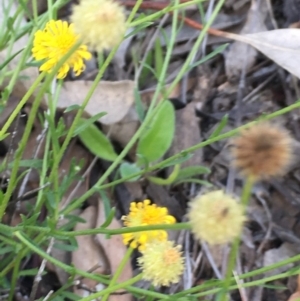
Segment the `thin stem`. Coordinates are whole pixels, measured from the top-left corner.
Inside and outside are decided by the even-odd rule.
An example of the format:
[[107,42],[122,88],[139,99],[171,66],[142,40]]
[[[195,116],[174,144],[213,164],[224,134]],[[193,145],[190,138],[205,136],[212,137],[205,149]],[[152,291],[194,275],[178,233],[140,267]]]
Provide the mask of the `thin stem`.
[[[125,267],[131,256],[134,250],[133,248],[129,247],[126,253],[118,267],[113,277],[109,283],[108,287],[106,288],[108,289],[114,286],[115,284],[118,280]],[[104,301],[108,300],[109,294],[108,292],[107,294],[105,294],[101,300]]]
[[[163,103],[163,100],[155,107],[158,97],[164,85],[164,79],[166,76],[168,66],[171,59],[172,50],[175,43],[176,35],[176,31],[178,19],[177,16],[179,11],[175,11],[173,17],[172,28],[172,32],[168,46],[168,48],[162,69],[162,71],[159,78],[157,87],[146,116],[144,121],[142,124],[132,137],[123,150],[109,167],[100,178],[95,185],[95,187],[103,184],[116,167],[121,163],[123,159],[127,154],[136,142],[147,127],[160,108]],[[67,214],[76,208],[90,196],[95,192],[91,189],[88,191],[74,202],[63,210],[63,214]],[[76,120],[77,115],[73,123],[74,124]]]
[[27,239],[18,231],[13,234],[25,245],[25,246],[33,252],[39,255],[43,258],[50,262],[59,267],[65,271],[73,275],[77,274],[87,278],[95,280],[101,282],[101,283],[106,280],[99,275],[97,275],[82,271],[66,264],[54,258],[53,257],[37,247]]
[[88,235],[103,234],[114,235],[127,233],[131,233],[143,231],[162,230],[180,230],[189,229],[191,228],[189,223],[176,223],[178,224],[168,225],[164,224],[160,225],[154,225],[135,227],[129,227],[117,229],[104,229],[100,228],[96,229],[91,229],[75,231],[62,231],[56,230],[55,233],[59,235],[68,237],[73,236]]
[[[1,221],[6,209],[8,203],[12,194],[15,189],[15,183],[16,183],[19,170],[19,165],[23,155],[23,153],[27,145],[27,142],[31,133],[31,130],[35,120],[40,104],[42,100],[42,94],[41,96],[36,98],[32,106],[25,128],[24,133],[21,140],[15,156],[13,169],[12,170],[8,187],[4,197],[0,205],[0,221]],[[39,78],[43,78],[42,74]]]
[[99,292],[92,294],[85,298],[79,299],[82,301],[90,301],[95,300],[101,296],[112,293],[122,288],[126,288],[126,287],[131,285],[142,279],[142,274],[140,274],[126,281],[111,287],[110,286],[103,290]]
[[[140,171],[118,180],[116,180],[110,183],[94,187],[91,194],[98,190],[102,190],[116,185],[127,181],[133,178],[144,174],[164,167],[179,159],[183,159],[189,154],[199,149],[218,141],[230,138],[237,134],[242,130],[248,127],[258,123],[260,120],[256,120],[255,120],[227,132],[214,137],[208,139],[200,143],[187,148],[176,154],[158,163],[151,166],[144,170]],[[300,99],[297,102],[289,106],[265,116],[261,120],[268,120],[269,120],[290,112],[300,107]]]
[[1,131],[0,132],[0,139],[5,135],[8,129],[19,113],[30,97],[37,88],[38,86],[45,76],[45,72],[42,72],[37,78],[28,90],[16,107],[9,117],[8,119],[3,126]]
[[[238,254],[240,242],[240,236],[234,240],[229,256],[229,259],[225,278],[224,283],[223,290],[220,297],[220,301],[224,301],[228,300],[228,297],[227,292],[230,285],[231,279],[232,281],[232,272],[234,269],[236,263],[236,259]],[[248,177],[245,182],[242,193],[241,202],[241,203],[244,208],[244,214],[246,211],[247,207],[251,194],[252,189],[254,182],[252,177]]]
[[11,283],[10,287],[10,291],[8,301],[12,301],[14,297],[15,290],[18,279],[19,269],[20,269],[20,265],[22,258],[22,254],[20,253],[19,252],[15,260],[14,261],[14,266],[13,270]]

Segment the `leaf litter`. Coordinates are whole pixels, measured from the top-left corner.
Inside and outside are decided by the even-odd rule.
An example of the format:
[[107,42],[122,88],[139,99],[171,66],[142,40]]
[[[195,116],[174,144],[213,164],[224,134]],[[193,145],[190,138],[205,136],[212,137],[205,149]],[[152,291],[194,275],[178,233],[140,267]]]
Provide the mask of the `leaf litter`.
[[[273,11],[284,10],[285,16],[275,17],[280,29],[273,29],[268,22],[268,12],[264,1],[252,1],[250,5],[248,1],[226,2],[226,8],[235,11],[232,15],[222,12],[227,18],[228,23],[208,32],[219,39],[208,38],[206,46],[212,49],[225,39],[233,41],[227,53],[217,55],[202,66],[194,68],[194,73],[187,75],[188,84],[196,78],[196,85],[184,85],[183,79],[169,98],[170,104],[175,110],[175,136],[167,157],[208,138],[218,127],[223,120],[227,120],[224,128],[233,127],[238,123],[253,120],[263,113],[274,111],[284,105],[286,92],[290,93],[294,101],[299,98],[299,81],[289,74],[299,77],[299,29],[287,28],[286,22],[300,22],[292,12],[276,2],[272,7]],[[297,245],[300,232],[298,217],[300,211],[299,168],[296,163],[282,180],[269,183],[260,183],[251,199],[249,227],[244,235],[239,268],[241,273],[277,262],[298,253]],[[119,153],[136,131],[141,121],[135,100],[136,83],[129,72],[123,72],[124,78],[106,74],[107,80],[99,83],[85,111],[89,117],[102,112],[108,113],[99,119],[95,126],[97,130],[103,129],[108,147],[102,151]],[[184,217],[188,201],[205,187],[197,182],[163,186],[154,183],[146,176],[139,180],[117,185],[113,191],[108,190],[112,204],[117,206],[117,214],[110,226],[114,228],[122,227],[118,220],[122,214],[126,214],[131,201],[149,198],[160,206],[166,206],[179,221]],[[65,263],[72,261],[75,266],[85,271],[102,274],[113,274],[126,250],[119,235],[108,239],[103,235],[77,237],[77,250],[53,249],[52,256]],[[101,142],[97,153],[89,150],[89,143],[74,138],[60,165],[62,178],[72,169],[73,159],[86,159],[78,176],[68,188],[61,204],[62,209],[72,200],[80,197],[96,182],[107,167],[107,158],[101,154]],[[195,180],[204,180],[240,194],[241,180],[238,175],[232,176],[229,165],[228,144],[218,143],[195,152],[190,160],[184,162],[183,167],[205,166],[211,173],[195,174]],[[222,270],[226,250],[212,249],[198,246],[188,235],[184,242],[181,236],[173,236],[181,241],[192,264],[190,274],[183,277],[182,286],[189,288],[195,283],[207,280]],[[16,226],[21,220],[20,214],[29,214],[28,208],[36,201],[35,189],[39,189],[39,176],[32,171],[23,185],[26,189],[17,186],[4,222]],[[70,214],[83,219],[72,226],[74,230],[97,228],[106,220],[104,200],[91,196],[83,206]],[[288,283],[284,279],[274,284],[285,288],[277,291],[267,287],[262,289],[250,288],[246,292],[249,300],[272,300],[293,301],[299,295],[295,277],[289,277]],[[85,72],[83,79],[64,82],[58,101],[60,109],[81,104],[92,84]],[[5,110],[1,115],[0,123],[4,124],[20,98],[38,74],[36,68],[32,67],[24,69],[27,80],[18,80]],[[11,160],[21,138],[26,121],[20,117],[19,121],[11,125],[10,132],[17,132],[12,141],[8,138],[2,142],[1,161]],[[191,22],[184,22],[188,36],[178,35],[173,55],[185,56],[190,47],[180,48],[181,43],[193,43],[196,37],[194,24],[202,19],[198,16]],[[37,119],[23,159],[43,159],[43,152],[33,152],[39,145],[38,137],[43,132],[43,126]],[[96,282],[89,279],[80,279],[79,284],[73,288],[73,292],[82,297],[101,289]],[[118,58],[114,63],[124,71],[129,71],[130,67],[127,59],[133,43],[131,38],[118,53]],[[139,91],[144,109],[148,107],[153,94],[151,90],[155,81],[153,77],[144,84],[144,91]],[[48,264],[47,269],[54,272],[51,279],[55,284],[55,276],[62,286],[70,276]],[[290,130],[299,125],[299,121],[285,116],[278,121]],[[136,151],[142,145],[141,141],[132,149],[127,159],[131,164],[137,162]],[[29,39],[25,36],[14,44],[14,53],[22,49]],[[132,276],[134,267],[128,264],[121,277],[124,281]],[[166,179],[172,171],[171,167],[151,174]],[[110,300],[132,300],[131,294],[111,295]],[[287,85],[282,83],[278,71],[281,67],[287,70],[286,77]],[[9,177],[9,168],[7,164],[1,173],[1,180]],[[2,50],[0,54],[1,61],[7,60],[10,54]],[[18,56],[7,67],[10,71],[16,67]],[[155,131],[159,133],[166,125],[157,122]],[[40,219],[46,219],[47,208],[41,208]],[[23,109],[30,113],[31,107],[28,103]],[[147,49],[151,55],[155,55],[155,48]],[[195,6],[186,13],[197,13]],[[162,150],[160,156],[153,156],[156,161],[166,152]],[[30,199],[21,198],[27,193],[31,193]],[[237,23],[241,28],[230,31]],[[34,259],[31,268],[38,268]],[[186,95],[188,90],[191,96],[186,102]],[[71,221],[62,219],[61,225]],[[173,293],[181,288],[170,288]],[[241,300],[235,294],[232,300]],[[45,107],[41,107],[40,113],[45,112]],[[60,115],[64,115],[63,110],[58,110]],[[41,292],[36,297],[45,297]],[[147,156],[147,149],[141,152]],[[21,280],[19,286],[25,288]],[[188,252],[192,245],[194,251]],[[177,70],[174,64],[173,74]],[[149,143],[152,148],[156,145]]]

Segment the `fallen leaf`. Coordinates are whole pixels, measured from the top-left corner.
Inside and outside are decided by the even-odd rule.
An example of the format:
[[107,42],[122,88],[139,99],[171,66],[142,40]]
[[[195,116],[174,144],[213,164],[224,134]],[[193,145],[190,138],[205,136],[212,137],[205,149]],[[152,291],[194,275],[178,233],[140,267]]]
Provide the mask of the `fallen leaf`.
[[[196,102],[191,102],[181,109],[176,111],[176,124],[175,135],[172,144],[167,156],[171,156],[185,149],[201,142],[201,134],[199,126],[199,119],[195,113]],[[193,152],[193,156],[188,160],[181,164],[181,168],[192,166],[197,166],[202,164],[202,154],[203,150],[201,148]],[[168,175],[169,175],[174,167],[170,167],[168,171]]]
[[[103,274],[107,273],[108,268],[108,264],[104,253],[100,246],[96,243],[93,236],[89,235],[82,236],[77,236],[76,238],[78,245],[78,249],[72,253],[72,261],[75,267],[84,271],[89,271],[93,268],[93,273],[99,274]],[[74,231],[90,229],[95,227],[97,216],[97,211],[95,207],[91,206],[85,209],[80,216],[82,218],[86,220],[86,223],[78,223],[75,228]],[[90,290],[94,291],[98,283],[97,281],[86,278],[81,279],[81,287],[82,285]],[[87,291],[80,288],[75,287],[74,290],[75,293],[82,297],[86,295]]]
[[[298,249],[295,245],[288,243],[283,243],[279,248],[275,249],[271,249],[265,252],[263,260],[263,266],[265,267],[276,263],[285,259],[291,258],[299,253],[299,247]],[[288,270],[294,266],[294,264],[292,263],[266,272],[266,276],[278,275],[279,274]]]
[[298,275],[297,282],[297,288],[295,293],[291,295],[289,299],[286,301],[299,301],[300,299],[300,275]]
[[[102,128],[103,132],[107,134],[112,140],[117,142],[123,147],[125,147],[137,130],[140,123],[137,114],[135,110],[134,105],[132,105],[127,114],[122,120],[114,124],[110,125],[103,125]],[[133,148],[129,151],[129,155],[132,160],[136,159],[135,158],[135,149]]]
[[[134,102],[134,82],[129,80],[124,80],[115,82],[103,81],[99,83],[94,92],[85,109],[85,111],[92,116],[101,112],[105,112],[108,114],[104,116],[98,121],[104,124],[113,124],[120,121],[124,118]],[[58,101],[58,106],[62,108],[71,106],[72,105],[81,105],[91,87],[93,82],[91,81],[77,80],[79,81],[64,82],[63,86],[60,93]]]
[[280,66],[299,78],[300,78],[300,30],[293,28],[287,29],[280,29],[252,34],[240,35],[229,33],[224,34],[223,36],[234,40],[243,42],[248,44],[254,47],[265,55],[271,59]]
[[[121,235],[114,235],[107,239],[104,234],[96,234],[96,240],[103,249],[107,257],[110,266],[110,270],[112,275],[115,273],[127,251],[127,247],[124,244]],[[131,278],[132,278],[133,274],[130,261],[128,261],[123,270],[117,282],[123,282]],[[100,227],[106,220],[105,214],[104,203],[101,201],[99,201],[98,210],[98,215],[96,225],[96,227]],[[131,301],[132,299],[130,294],[123,294],[119,295],[110,295],[109,301]],[[121,227],[120,223],[114,218],[111,223],[106,229],[116,229]]]
[[[254,64],[256,60],[257,53],[256,49],[246,44],[239,41],[236,41],[231,44],[225,60],[226,75],[230,78],[234,78],[235,79],[239,77],[243,69],[247,72]],[[265,19],[267,15],[267,6],[265,1],[261,1],[253,0],[251,7],[248,12],[247,20],[242,30],[241,29],[241,34],[251,34],[266,31],[267,29],[264,23]]]

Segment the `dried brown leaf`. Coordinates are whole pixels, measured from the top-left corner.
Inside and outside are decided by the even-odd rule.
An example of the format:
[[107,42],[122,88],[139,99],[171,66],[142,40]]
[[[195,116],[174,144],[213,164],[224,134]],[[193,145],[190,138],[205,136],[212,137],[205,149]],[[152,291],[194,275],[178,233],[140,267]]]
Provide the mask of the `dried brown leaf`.
[[[77,236],[78,249],[72,253],[72,261],[75,267],[84,271],[89,271],[93,270],[93,273],[99,274],[103,274],[107,272],[108,268],[108,264],[106,260],[106,257],[101,248],[95,241],[93,236],[87,235],[83,236]],[[91,206],[84,210],[80,216],[82,218],[86,220],[86,223],[78,223],[75,228],[75,231],[82,230],[90,229],[95,227],[97,216],[97,211],[95,207]],[[96,286],[98,283],[94,280],[86,278],[81,280],[81,285],[87,288],[92,291],[96,290]],[[77,287],[73,289],[75,293],[81,296],[85,296],[86,290]]]
[[[225,65],[226,69],[226,73],[229,78],[237,78],[244,68],[247,72],[254,64],[256,60],[257,52],[255,48],[250,47],[246,44],[239,41],[234,41],[231,45],[229,50],[226,56]],[[265,19],[267,15],[266,2],[253,0],[251,7],[248,12],[247,20],[242,30],[241,29],[241,34],[247,34],[259,32],[266,31],[267,29],[264,23]]]
[[[115,82],[103,81],[99,83],[85,109],[86,112],[93,116],[101,112],[107,112],[107,114],[98,121],[104,124],[113,124],[122,120],[126,116],[134,101],[134,82],[129,80],[124,80]],[[65,82],[63,85],[58,101],[58,107],[67,107],[73,105],[81,105],[91,87],[93,82],[91,81],[77,80],[79,81]]]
[[224,34],[224,37],[238,41],[246,43],[254,47],[265,55],[271,59],[280,66],[288,71],[292,74],[299,78],[300,78],[300,30],[293,28],[287,29],[280,29],[252,34],[240,35],[229,33]]
[[[121,235],[116,235],[112,236],[108,239],[102,234],[96,234],[96,241],[100,244],[104,251],[110,264],[110,268],[111,274],[114,274],[116,271],[127,251],[127,247],[123,243]],[[125,266],[117,282],[122,282],[132,278],[133,272],[131,267],[130,260]],[[106,219],[105,214],[104,205],[102,201],[99,201],[97,221],[96,227],[98,227],[104,223]],[[122,295],[111,295],[108,301],[131,301],[132,299],[131,295],[127,294]],[[116,229],[121,227],[120,223],[114,218],[108,228],[109,229]]]

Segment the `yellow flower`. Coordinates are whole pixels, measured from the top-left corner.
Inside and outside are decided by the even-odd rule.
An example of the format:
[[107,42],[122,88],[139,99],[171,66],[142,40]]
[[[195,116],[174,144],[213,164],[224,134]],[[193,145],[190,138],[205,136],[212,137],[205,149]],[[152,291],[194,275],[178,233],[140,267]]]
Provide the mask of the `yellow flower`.
[[84,43],[93,49],[99,52],[110,49],[117,45],[122,39],[126,31],[125,16],[123,8],[116,2],[111,0],[81,0],[79,5],[77,5],[73,8],[73,12],[70,18],[74,26],[75,32],[81,36]]
[[168,286],[173,283],[178,283],[181,275],[184,269],[184,258],[182,257],[181,246],[174,246],[174,242],[168,241],[154,241],[154,242],[147,244],[145,248],[142,252],[142,256],[138,258],[138,262],[143,273],[143,278],[152,282],[154,286]]
[[225,194],[221,189],[217,191],[213,191],[197,197],[190,203],[190,209],[188,215],[193,232],[196,238],[201,239],[212,245],[230,242],[235,238],[239,236],[242,230],[244,222],[246,219],[242,205],[238,204],[236,200],[230,196]]
[[[50,72],[56,66],[59,61],[78,41],[78,36],[74,34],[73,24],[68,25],[66,21],[57,20],[59,21],[50,20],[46,25],[44,30],[38,30],[35,34],[33,43],[32,54],[36,60],[47,60],[40,66],[40,71],[46,71]],[[81,45],[69,58],[58,71],[57,78],[61,79],[65,77],[70,69],[73,68],[76,76],[81,74],[85,67],[83,59],[87,60],[91,58],[91,53],[87,51],[87,47],[85,45]]]
[[[127,227],[131,227],[151,225],[162,224],[172,224],[176,222],[175,218],[168,214],[167,208],[163,207],[158,207],[154,204],[150,204],[150,200],[145,200],[142,202],[132,202],[130,206],[130,211],[127,216],[123,216],[124,224]],[[125,245],[129,244],[133,248],[139,247],[139,250],[143,250],[146,243],[154,240],[163,241],[167,240],[167,232],[164,230],[153,230],[149,231],[143,231],[139,232],[127,233],[123,234],[123,241]]]

